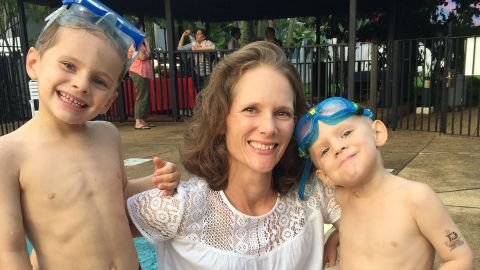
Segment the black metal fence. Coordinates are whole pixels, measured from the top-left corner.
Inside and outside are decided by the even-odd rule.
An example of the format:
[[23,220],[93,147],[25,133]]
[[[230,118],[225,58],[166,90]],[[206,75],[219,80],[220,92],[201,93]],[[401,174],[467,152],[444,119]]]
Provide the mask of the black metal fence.
[[[0,135],[8,133],[16,129],[29,120],[31,116],[28,90],[24,59],[19,38],[21,29],[19,17],[15,16],[4,16],[5,21],[2,21],[3,25],[9,25],[9,28],[0,27]],[[0,12],[7,14],[18,14],[13,10],[3,10],[4,5],[0,5]]]
[[[378,74],[385,74],[385,80],[377,80],[385,87],[377,86],[377,114],[393,128],[424,131],[431,131],[457,135],[479,136],[480,78],[480,37],[458,37],[400,40],[396,41],[380,53],[377,70]],[[386,66],[379,63],[386,62]]]
[[[375,111],[377,118],[382,119],[390,128],[438,132],[479,137],[480,47],[480,37],[456,37],[454,38],[439,38],[400,40],[387,44],[357,43],[354,79],[354,97],[347,96],[348,44],[338,44],[285,48],[286,53],[300,74],[308,101],[312,105],[330,96],[344,96],[359,102]],[[152,60],[155,77],[150,83],[151,99],[151,113],[171,116],[172,121],[177,119],[172,116],[185,117],[191,116],[196,96],[207,80],[213,67],[230,52],[226,51],[201,52],[174,51],[177,86],[176,91],[172,91],[172,81],[169,75],[169,64],[166,52],[156,51]],[[0,94],[2,135],[9,132],[25,122],[29,117],[28,92],[22,54],[16,53],[0,58],[6,64],[0,64],[1,83]],[[133,118],[134,110],[135,92],[133,84],[130,79],[126,78],[119,89],[119,98],[106,115],[106,119],[112,121],[123,121]],[[172,102],[173,96],[177,102]]]

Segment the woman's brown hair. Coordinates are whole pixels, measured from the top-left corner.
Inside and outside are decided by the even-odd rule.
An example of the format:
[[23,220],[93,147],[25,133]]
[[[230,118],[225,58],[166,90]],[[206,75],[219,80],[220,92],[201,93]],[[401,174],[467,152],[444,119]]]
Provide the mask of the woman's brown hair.
[[[281,48],[269,42],[259,41],[248,44],[237,51],[227,56],[215,66],[207,85],[199,94],[192,118],[184,135],[184,141],[180,151],[181,162],[188,171],[205,179],[212,190],[222,190],[226,188],[228,183],[229,168],[228,153],[225,140],[226,120],[232,101],[233,95],[232,90],[243,74],[247,71],[261,65],[268,65],[283,74],[288,80],[295,94],[294,107],[295,120],[300,118],[307,110],[305,98],[300,78],[295,68],[289,61]],[[299,180],[304,162],[298,155],[297,144],[292,136],[288,146],[283,156],[273,170],[273,189],[284,195]]]

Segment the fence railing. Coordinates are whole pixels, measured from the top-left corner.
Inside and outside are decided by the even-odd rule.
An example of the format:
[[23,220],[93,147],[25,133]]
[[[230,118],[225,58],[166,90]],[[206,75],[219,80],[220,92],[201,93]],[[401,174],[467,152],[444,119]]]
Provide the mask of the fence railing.
[[[25,69],[24,55],[21,51],[20,40],[17,38],[8,38],[16,33],[14,28],[8,33],[0,33],[0,135],[8,133],[18,128],[30,119],[31,115],[29,103],[29,98],[27,82],[27,77]],[[10,22],[14,25],[18,25],[15,22]]]
[[[391,128],[439,132],[458,135],[479,136],[480,48],[480,37],[456,37],[403,40],[398,40],[388,44],[357,43],[354,79],[354,100],[373,109],[377,117],[385,122]],[[185,117],[191,116],[197,94],[202,89],[215,65],[231,52],[218,50],[209,52],[174,51],[177,89],[173,90],[167,51],[155,51],[152,61],[155,77],[150,83],[151,101],[151,113],[170,116]],[[284,48],[291,62],[300,74],[308,102],[313,105],[330,96],[347,96],[348,82],[348,44],[331,44],[299,47]],[[2,134],[8,133],[29,119],[30,111],[23,56],[18,54],[0,55],[0,105]],[[106,115],[106,119],[112,121],[124,121],[134,117],[135,90],[132,81],[127,77],[119,86],[119,97]]]

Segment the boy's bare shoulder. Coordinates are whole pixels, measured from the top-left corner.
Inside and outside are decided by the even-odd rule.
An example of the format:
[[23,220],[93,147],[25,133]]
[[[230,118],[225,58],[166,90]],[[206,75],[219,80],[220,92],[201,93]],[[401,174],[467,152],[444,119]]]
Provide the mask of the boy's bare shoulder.
[[89,121],[88,124],[90,128],[101,129],[109,130],[113,132],[113,131],[117,131],[118,133],[118,130],[114,124],[110,122],[106,121],[101,121],[97,120],[95,121]]
[[88,128],[97,135],[106,138],[114,139],[118,139],[119,141],[120,136],[119,132],[117,128],[113,123],[106,121],[91,121],[87,123]]
[[403,178],[399,177],[401,180],[404,187],[405,193],[409,200],[411,202],[415,205],[421,205],[427,202],[428,202],[436,195],[433,189],[428,185],[424,183]]
[[103,121],[98,120],[94,121],[89,121],[90,124],[96,126],[94,127],[108,129],[119,131],[118,130],[114,124],[108,121]]
[[0,168],[2,183],[6,179],[18,179],[20,167],[21,160],[24,154],[24,146],[27,142],[27,141],[22,130],[16,130],[11,133],[1,136],[0,137]]
[[0,158],[2,158],[10,156],[21,151],[22,147],[21,149],[22,142],[26,142],[27,138],[25,136],[25,128],[22,127],[8,134],[1,136],[0,137]]

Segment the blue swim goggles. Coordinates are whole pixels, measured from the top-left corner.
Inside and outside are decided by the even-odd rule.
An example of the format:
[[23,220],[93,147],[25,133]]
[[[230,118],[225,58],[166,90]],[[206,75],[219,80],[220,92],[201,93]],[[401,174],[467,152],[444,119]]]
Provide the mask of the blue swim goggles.
[[307,159],[304,170],[301,177],[298,194],[301,199],[304,200],[304,190],[310,171],[312,163],[309,154],[308,150],[317,139],[319,132],[317,122],[317,120],[329,125],[335,125],[339,123],[353,115],[365,116],[373,120],[375,115],[368,109],[362,107],[356,103],[340,97],[331,97],[323,101],[316,106],[310,109],[309,112],[302,117],[297,124],[295,129],[294,136],[299,146],[299,156]]
[[45,20],[47,23],[42,31],[45,31],[54,21],[63,26],[79,26],[94,29],[101,31],[111,39],[126,54],[132,45],[135,50],[134,54],[128,62],[127,67],[131,64],[137,55],[140,47],[145,37],[143,33],[133,25],[126,19],[116,13],[108,7],[96,0],[63,0],[61,7],[49,15]]

